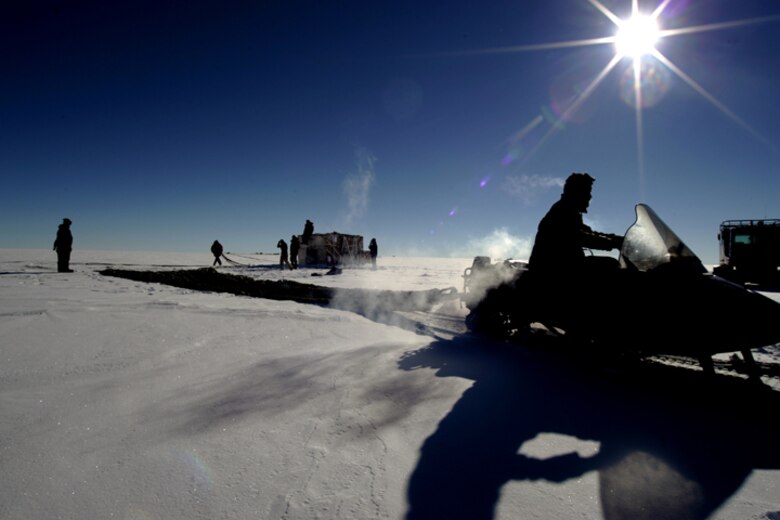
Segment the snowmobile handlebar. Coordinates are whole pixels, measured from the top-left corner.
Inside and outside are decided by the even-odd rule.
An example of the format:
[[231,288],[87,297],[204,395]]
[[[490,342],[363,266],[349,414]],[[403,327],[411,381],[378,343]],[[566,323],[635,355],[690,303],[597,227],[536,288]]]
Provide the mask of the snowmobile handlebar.
[[624,236],[613,234],[605,234],[605,238],[612,244],[612,248],[617,249],[621,249],[624,240]]
[[624,238],[625,237],[619,235],[597,232],[591,232],[588,237],[586,247],[592,249],[608,250],[615,249],[621,250]]

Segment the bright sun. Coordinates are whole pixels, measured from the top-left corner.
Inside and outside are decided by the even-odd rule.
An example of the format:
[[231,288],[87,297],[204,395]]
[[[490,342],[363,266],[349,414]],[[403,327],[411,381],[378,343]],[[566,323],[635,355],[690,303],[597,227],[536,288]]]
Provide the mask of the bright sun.
[[[746,19],[667,29],[660,29],[663,12],[673,0],[656,0],[657,6],[650,15],[639,12],[639,0],[631,0],[631,15],[623,20],[601,3],[605,0],[586,0],[618,28],[614,35],[584,39],[515,46],[491,50],[480,50],[475,53],[534,51],[607,44],[615,45],[615,53],[601,71],[584,87],[577,85],[577,93],[555,118],[565,121],[581,107],[613,69],[623,62],[632,62],[623,73],[625,94],[630,94],[629,87],[633,92],[633,100],[624,99],[635,107],[638,160],[640,176],[643,176],[643,136],[642,111],[647,105],[644,87],[651,88],[663,80],[661,72],[668,69],[729,118],[761,141],[776,150],[776,145],[765,138],[733,112],[664,55],[656,46],[659,40],[674,36],[733,28],[761,23],[780,21],[780,13]],[[532,154],[556,131],[563,125],[551,124],[549,130],[526,155]],[[536,117],[520,133],[524,135],[547,118],[544,114]]]
[[621,21],[618,25],[618,31],[615,37],[615,44],[617,52],[620,56],[627,56],[633,58],[638,58],[644,55],[652,53],[655,49],[655,43],[659,40],[660,32],[658,26],[654,18],[647,16],[636,14],[629,19]]

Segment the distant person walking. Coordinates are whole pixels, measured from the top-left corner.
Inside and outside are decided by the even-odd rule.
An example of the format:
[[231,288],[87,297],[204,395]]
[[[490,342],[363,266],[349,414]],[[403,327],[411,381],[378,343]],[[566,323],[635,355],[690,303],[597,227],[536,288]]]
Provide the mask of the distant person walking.
[[376,261],[378,253],[378,246],[375,238],[372,238],[369,244],[369,250],[373,269],[376,269]]
[[300,246],[300,242],[297,236],[293,235],[291,238],[290,247],[290,262],[292,269],[298,269],[298,257]]
[[302,236],[302,240],[301,240],[303,244],[308,244],[311,237],[314,231],[314,227],[313,222],[307,219],[304,228]]
[[288,246],[286,242],[282,239],[280,239],[277,244],[277,248],[281,248],[280,259],[280,268],[284,269],[285,264],[288,269],[292,270],[288,258]]
[[62,222],[58,227],[56,238],[53,245],[53,250],[57,252],[58,262],[58,272],[74,272],[69,267],[69,263],[72,247],[73,238],[70,230],[71,220],[65,217]]
[[222,264],[221,259],[224,255],[223,254],[224,249],[220,242],[216,239],[211,246],[211,251],[214,256],[214,261],[212,265],[213,266],[219,265],[220,267]]

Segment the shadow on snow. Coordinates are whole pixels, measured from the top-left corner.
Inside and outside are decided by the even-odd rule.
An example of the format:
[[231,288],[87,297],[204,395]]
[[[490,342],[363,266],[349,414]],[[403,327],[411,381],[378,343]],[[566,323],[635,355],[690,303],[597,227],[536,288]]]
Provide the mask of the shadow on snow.
[[[426,367],[437,369],[437,377],[459,377],[474,380],[473,386],[464,393],[421,448],[419,461],[408,483],[408,520],[438,518],[493,519],[503,486],[513,480],[562,482],[597,470],[604,519],[679,518],[704,519],[724,503],[755,469],[780,469],[780,447],[776,441],[779,422],[776,412],[780,399],[776,392],[754,388],[742,380],[723,377],[708,380],[699,372],[644,364],[623,372],[606,370],[603,365],[566,361],[538,350],[482,342],[464,335],[450,340],[439,340],[424,348],[407,354],[398,364],[403,371]],[[577,452],[541,459],[523,455],[521,445],[544,433],[556,433],[601,443],[597,454],[583,458]]]

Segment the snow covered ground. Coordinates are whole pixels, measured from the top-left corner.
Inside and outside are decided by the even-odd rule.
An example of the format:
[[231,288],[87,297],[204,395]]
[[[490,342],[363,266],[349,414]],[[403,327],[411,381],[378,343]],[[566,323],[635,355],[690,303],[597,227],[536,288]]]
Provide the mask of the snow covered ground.
[[[474,337],[437,338],[347,312],[317,306],[187,290],[103,276],[97,272],[106,267],[159,270],[209,266],[210,254],[74,251],[71,273],[58,274],[53,251],[0,249],[0,519],[159,519],[588,518],[622,519],[655,518],[780,519],[779,391],[756,392],[744,384],[705,385],[696,371],[677,369],[643,377],[561,363],[540,352],[489,344]],[[253,267],[222,267],[223,272],[349,288],[416,290],[462,286],[462,274],[472,259],[379,258],[379,268],[345,269],[340,276],[320,276],[326,269],[277,270],[277,256],[227,255]],[[466,313],[452,302],[439,310],[458,317]]]

